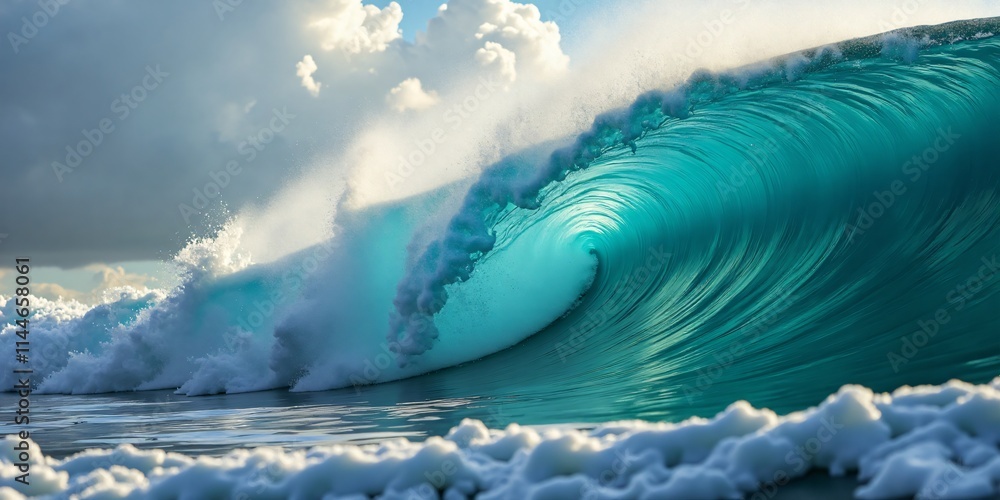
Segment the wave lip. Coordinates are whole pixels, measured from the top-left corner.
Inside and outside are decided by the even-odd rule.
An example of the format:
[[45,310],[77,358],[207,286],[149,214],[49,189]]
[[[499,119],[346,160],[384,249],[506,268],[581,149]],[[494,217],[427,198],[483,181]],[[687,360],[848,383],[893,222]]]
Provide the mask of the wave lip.
[[[856,498],[881,499],[908,497],[951,499],[983,498],[1000,493],[1000,384],[1000,377],[988,384],[973,385],[955,380],[940,386],[904,387],[883,395],[859,386],[846,386],[814,408],[784,416],[738,401],[712,419],[694,418],[678,424],[627,421],[604,424],[587,431],[568,429],[533,429],[512,424],[505,430],[491,430],[478,420],[465,420],[442,438],[433,437],[420,444],[401,440],[374,445],[317,447],[307,451],[285,451],[276,447],[233,451],[220,458],[192,457],[160,450],[142,451],[126,444],[115,449],[88,450],[59,461],[42,455],[36,444],[31,443],[32,481],[25,494],[81,498],[131,497],[300,498],[376,496],[383,498],[543,498],[757,498],[817,469],[835,476],[854,475],[863,483],[855,492]],[[7,436],[8,445],[0,447],[0,494],[5,498],[25,498],[13,488],[19,472],[13,437]]]

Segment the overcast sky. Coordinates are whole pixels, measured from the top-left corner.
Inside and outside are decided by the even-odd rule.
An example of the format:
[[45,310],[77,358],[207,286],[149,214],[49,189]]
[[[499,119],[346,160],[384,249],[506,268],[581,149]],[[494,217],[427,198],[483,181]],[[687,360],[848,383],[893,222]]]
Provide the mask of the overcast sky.
[[[510,1],[453,0],[445,12],[434,2],[337,0],[294,2],[214,1],[71,1],[54,12],[43,2],[25,0],[0,3],[0,28],[6,37],[0,51],[0,162],[0,263],[24,254],[44,268],[76,269],[61,276],[70,288],[85,289],[96,284],[144,282],[134,262],[169,259],[193,235],[202,235],[248,204],[262,204],[310,165],[349,141],[366,120],[389,109],[404,113],[432,105],[454,75],[471,66],[508,78],[555,70],[566,63],[563,35],[599,1],[561,0],[571,15],[559,15],[559,0],[536,1],[544,21],[558,20],[563,26],[544,23]],[[225,184],[218,194],[205,184]]]

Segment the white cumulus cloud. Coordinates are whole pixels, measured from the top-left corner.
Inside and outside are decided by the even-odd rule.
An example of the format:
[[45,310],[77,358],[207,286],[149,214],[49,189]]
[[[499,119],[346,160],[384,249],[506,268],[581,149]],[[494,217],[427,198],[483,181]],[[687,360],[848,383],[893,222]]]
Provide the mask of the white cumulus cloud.
[[122,266],[115,266],[101,263],[85,266],[84,269],[92,273],[89,290],[83,291],[65,287],[57,283],[35,283],[32,292],[37,296],[52,300],[60,299],[67,300],[74,300],[89,304],[103,303],[107,293],[112,298],[114,290],[123,287],[128,287],[138,290],[147,290],[152,279],[149,275],[127,272]]
[[312,56],[308,54],[304,56],[303,60],[296,64],[296,75],[301,78],[301,85],[305,88],[314,96],[318,96],[322,84],[314,79],[312,75],[317,71],[318,67]]
[[[339,85],[341,79],[352,80],[365,73],[374,77],[365,84],[368,88],[392,88],[401,76],[419,78],[420,85],[441,90],[450,88],[456,74],[484,76],[502,83],[505,90],[520,79],[548,81],[552,77],[564,74],[568,67],[569,59],[560,46],[561,34],[555,22],[543,22],[538,7],[509,0],[452,0],[445,4],[428,23],[426,32],[417,32],[412,43],[401,39],[399,24],[404,12],[395,1],[382,9],[356,0],[336,0],[324,5],[324,10],[314,16],[310,26],[320,29],[319,45],[325,52],[304,58],[296,68],[303,84],[315,97],[319,84],[309,79],[316,64],[322,64],[328,76]],[[423,109],[438,101],[411,81],[394,87],[389,100],[405,109]]]
[[321,31],[323,35],[322,48],[329,51],[341,51],[352,54],[379,52],[385,51],[389,43],[401,37],[399,25],[403,15],[402,10],[398,3],[392,2],[382,10],[375,6],[362,4],[361,0],[331,0],[324,15],[311,23],[312,27]]
[[505,48],[500,44],[495,42],[486,42],[485,46],[477,50],[475,57],[477,61],[484,67],[493,68],[502,80],[508,83],[513,83],[516,79],[516,54]]
[[440,100],[436,92],[423,90],[421,81],[417,78],[408,78],[395,87],[391,89],[386,97],[386,100],[390,107],[400,112],[408,110],[421,110],[429,108],[437,104]]
[[[435,52],[446,53],[458,49],[475,55],[480,61],[491,53],[499,55],[500,48],[516,56],[516,66],[518,71],[526,71],[543,78],[562,73],[569,66],[569,57],[561,50],[559,28],[554,22],[543,22],[537,6],[504,0],[452,0],[428,26],[427,35],[418,39],[418,45],[422,43]],[[506,67],[507,57],[497,57],[510,81],[513,62]]]

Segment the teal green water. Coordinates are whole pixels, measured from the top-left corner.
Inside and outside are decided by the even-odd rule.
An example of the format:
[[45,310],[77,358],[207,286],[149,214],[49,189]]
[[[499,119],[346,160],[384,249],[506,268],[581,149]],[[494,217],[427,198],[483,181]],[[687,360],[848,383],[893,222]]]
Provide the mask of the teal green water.
[[[516,157],[498,165],[473,187],[447,238],[428,250],[399,286],[396,320],[433,315],[447,302],[449,291],[497,254],[545,252],[590,252],[598,261],[597,277],[576,309],[519,345],[470,365],[422,377],[421,383],[512,399],[517,421],[590,421],[624,418],[664,419],[711,414],[737,399],[786,411],[814,404],[843,384],[856,383],[887,391],[905,384],[940,383],[954,377],[981,383],[997,375],[1000,364],[998,252],[1000,248],[1000,41],[996,19],[924,29],[911,34],[860,40],[724,75],[700,74],[679,90],[642,96],[630,109],[599,117],[592,130],[552,156],[544,168],[523,169]],[[402,326],[389,336],[417,354],[432,343],[434,329],[419,328]],[[529,228],[547,238],[520,241]]]

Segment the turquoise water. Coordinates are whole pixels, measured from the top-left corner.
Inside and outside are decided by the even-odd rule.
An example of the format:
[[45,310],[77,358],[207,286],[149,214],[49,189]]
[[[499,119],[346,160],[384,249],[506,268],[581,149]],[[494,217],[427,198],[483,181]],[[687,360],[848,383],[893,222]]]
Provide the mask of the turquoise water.
[[[518,421],[589,421],[628,418],[673,420],[695,414],[711,414],[738,397],[782,412],[814,404],[844,383],[860,383],[884,391],[906,384],[939,383],[954,377],[982,383],[996,375],[1000,356],[995,310],[1000,283],[996,258],[1000,249],[997,122],[1000,115],[1000,41],[994,36],[996,20],[951,25],[884,39],[863,40],[727,75],[697,75],[681,90],[644,96],[631,108],[598,119],[593,130],[553,155],[546,168],[521,171],[517,159],[501,163],[472,188],[450,234],[429,250],[401,283],[396,297],[397,313],[405,318],[428,316],[457,291],[496,255],[589,253],[598,263],[595,281],[573,310],[521,344],[465,367],[423,377],[422,383],[459,388],[517,400]],[[389,336],[417,354],[433,339],[434,329],[402,328]]]

